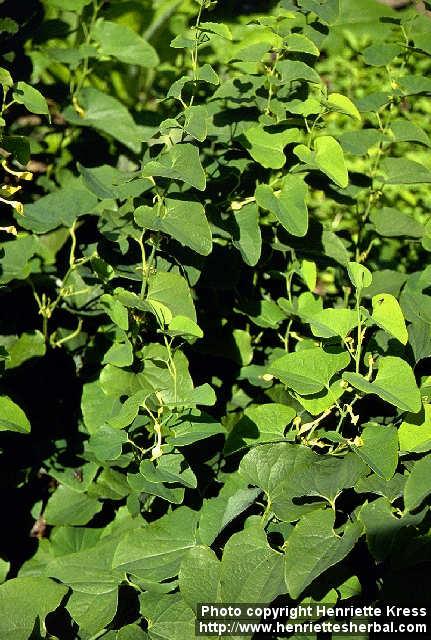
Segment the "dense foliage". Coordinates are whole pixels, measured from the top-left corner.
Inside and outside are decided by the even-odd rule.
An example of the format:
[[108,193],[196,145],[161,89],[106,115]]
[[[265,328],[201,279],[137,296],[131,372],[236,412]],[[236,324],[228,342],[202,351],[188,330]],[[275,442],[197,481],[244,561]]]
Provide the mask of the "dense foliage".
[[10,18],[2,18],[1,206],[0,237],[1,357],[0,435],[3,521],[0,549],[0,640],[46,637],[115,640],[193,638],[196,602],[252,602],[423,601],[431,557],[431,377],[426,373],[431,353],[431,234],[430,207],[431,21],[419,6],[397,11],[368,0],[282,0],[277,3],[185,0],[35,0],[14,6]]

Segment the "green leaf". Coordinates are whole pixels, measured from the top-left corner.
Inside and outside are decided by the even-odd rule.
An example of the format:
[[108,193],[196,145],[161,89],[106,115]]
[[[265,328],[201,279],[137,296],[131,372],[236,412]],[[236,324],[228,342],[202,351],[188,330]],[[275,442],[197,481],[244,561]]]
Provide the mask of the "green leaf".
[[132,365],[134,360],[133,347],[129,340],[125,339],[125,342],[115,342],[108,350],[105,354],[102,360],[102,364],[111,364],[115,366],[122,367],[126,367]]
[[392,43],[385,44],[378,42],[380,43],[373,44],[367,47],[363,52],[363,56],[366,64],[374,66],[386,66],[403,51],[402,47],[400,45]]
[[304,396],[297,395],[296,398],[303,408],[313,416],[318,416],[331,407],[338,401],[345,391],[345,387],[343,385],[341,380],[337,380],[329,385],[329,387],[316,394]]
[[45,355],[46,349],[46,345],[45,340],[41,332],[36,330],[24,333],[19,336],[4,336],[0,337],[0,344],[5,346],[9,354],[9,357],[5,364],[5,369],[12,369],[18,367],[24,362],[32,358]]
[[[95,484],[92,485],[89,490],[89,495],[103,499],[120,500],[130,495],[130,488],[127,482],[127,478],[120,472],[106,467],[98,476]],[[118,460],[117,464],[123,466],[129,462],[132,456],[126,454],[122,459]]]
[[341,458],[333,456],[319,456],[309,465],[296,474],[295,481],[291,483],[296,497],[311,496],[320,496],[329,502],[333,508],[337,498],[344,489],[353,487],[361,476],[365,475],[367,468],[354,454],[350,453]]
[[280,191],[276,192],[268,185],[258,185],[255,193],[256,201],[261,208],[268,210],[273,213],[284,228],[293,235],[302,237],[307,234],[308,224],[308,211],[306,203],[306,197],[308,193],[308,188],[301,177],[290,174],[284,178]]
[[111,622],[115,615],[117,609],[118,599],[117,588],[107,592],[94,594],[85,592],[74,591],[71,595],[67,603],[67,609],[71,616],[75,621],[82,632],[93,635],[100,631]]
[[431,93],[431,81],[429,77],[421,75],[405,75],[398,80],[398,84],[399,84],[406,95],[412,95],[426,93]]
[[328,0],[324,3],[321,3],[320,0],[300,0],[299,4],[304,11],[315,13],[323,21],[331,25],[338,19],[340,12],[340,4],[339,0]]
[[315,457],[311,450],[302,446],[295,446],[288,443],[279,443],[275,444],[267,444],[251,449],[242,459],[240,465],[240,474],[247,483],[258,486],[268,495],[270,495],[279,488],[281,481],[285,479],[289,468],[293,469],[299,466],[308,466]]
[[281,380],[287,386],[302,395],[308,395],[318,393],[328,386],[333,376],[338,372],[348,366],[350,359],[348,352],[332,353],[326,351],[320,347],[311,347],[313,348],[287,354],[273,361],[268,368],[268,372]]
[[325,174],[339,186],[343,188],[347,187],[348,183],[348,174],[343,152],[342,148],[338,142],[331,136],[324,135],[315,139],[313,152],[303,144],[296,146],[293,151],[296,156],[311,169],[318,169]]
[[407,141],[418,142],[428,147],[431,147],[431,142],[428,134],[423,129],[407,119],[397,119],[391,123],[391,129],[397,143]]
[[413,34],[414,46],[424,51],[429,54],[431,54],[431,50],[429,38],[429,34],[430,33],[427,32],[423,33]]
[[342,133],[339,137],[339,141],[344,152],[354,155],[365,155],[368,153],[369,149],[378,144],[382,138],[382,134],[378,131],[374,129],[363,129],[356,131],[347,131]]
[[48,613],[55,610],[60,604],[67,591],[67,587],[57,583],[47,577],[17,577],[0,585],[0,607],[2,614],[0,618],[0,635],[3,640],[28,640],[32,633],[36,620],[43,623]]
[[149,279],[147,298],[149,303],[157,302],[166,306],[171,312],[173,316],[179,315],[190,319],[196,323],[196,314],[189,288],[185,279],[180,275],[170,272],[158,272]]
[[358,291],[371,286],[373,278],[372,274],[366,267],[359,263],[355,262],[349,262],[347,266],[348,274],[351,281]]
[[4,135],[2,139],[2,147],[7,151],[11,153],[14,157],[20,164],[25,165],[29,162],[30,158],[30,148],[29,139],[23,136],[15,136],[17,135],[8,136]]
[[292,421],[295,416],[295,410],[288,406],[276,403],[272,403],[255,406],[251,406],[246,409],[242,418],[235,424],[228,437],[225,447],[225,452],[229,453],[238,449],[263,443],[282,439],[287,426]]
[[0,396],[0,431],[11,431],[19,433],[30,433],[31,427],[29,420],[23,410],[7,396]]
[[127,64],[137,65],[149,68],[156,67],[159,62],[159,58],[155,49],[143,38],[125,24],[119,24],[100,19],[96,23],[93,32],[94,37],[98,42],[100,46],[99,51],[100,55],[106,55],[111,56]]
[[203,206],[198,202],[180,199],[166,198],[164,204],[160,217],[153,208],[145,206],[138,207],[135,211],[134,215],[136,223],[144,228],[163,231],[182,244],[189,247],[195,251],[202,255],[208,255],[212,249],[212,237],[210,228],[206,218]]
[[146,632],[137,624],[130,624],[132,625],[127,625],[118,630],[115,640],[148,640],[148,636]]
[[399,442],[401,452],[425,452],[431,450],[431,404],[425,404],[419,413],[407,414],[404,419],[398,430]]
[[8,17],[4,17],[6,18],[0,18],[0,33],[5,33],[14,34],[18,32],[19,27],[18,23],[14,20]]
[[139,413],[139,409],[142,405],[150,392],[149,388],[143,388],[126,399],[123,403],[119,405],[119,410],[112,416],[107,421],[110,426],[117,429],[123,429],[127,427],[132,423]]
[[[31,268],[30,259],[36,251],[36,242],[34,236],[22,236],[10,241],[0,243],[0,284],[6,284],[16,279],[21,280],[26,279],[30,273]],[[24,225],[22,220],[21,225]]]
[[365,478],[361,478],[355,486],[355,491],[358,493],[368,493],[380,495],[386,497],[390,502],[394,502],[398,498],[402,496],[406,479],[406,477],[398,473],[389,481],[384,480],[374,473]]
[[398,297],[402,286],[403,286],[406,280],[406,275],[395,271],[385,269],[374,272],[373,275],[372,284],[364,289],[363,294],[364,298],[372,298],[375,294],[387,292],[390,293],[396,297]]
[[121,577],[112,572],[111,567],[112,559],[116,544],[115,540],[107,538],[97,542],[94,546],[56,557],[46,566],[45,573],[55,577],[70,586],[73,591],[67,603],[67,609],[80,628],[88,634],[95,634],[112,621],[117,608],[118,587]]
[[88,446],[89,450],[93,452],[96,457],[101,461],[118,459],[122,452],[122,445],[128,440],[128,436],[124,431],[115,429],[109,426],[103,424],[90,438]]
[[177,575],[182,560],[188,550],[196,545],[196,538],[195,531],[198,514],[185,507],[181,507],[150,524],[128,533],[120,540],[113,559],[113,567],[125,572],[134,574],[147,580],[161,581]]
[[356,312],[350,309],[341,309],[327,308],[318,313],[307,317],[307,320],[310,324],[313,335],[326,338],[334,336],[340,336],[343,340],[357,325],[357,316]]
[[278,47],[282,47],[282,38],[269,29],[259,29],[254,25],[250,25],[242,34],[240,41],[230,49],[229,60],[248,62],[253,63],[260,62],[265,55],[273,46]]
[[275,444],[264,444],[254,448],[244,456],[240,464],[239,474],[248,483],[259,487],[265,492],[269,505],[278,518],[287,522],[296,520],[305,512],[321,508],[322,504],[317,502],[301,504],[293,501],[298,497],[297,485],[300,478],[318,459],[311,449],[300,445],[294,445],[287,443],[279,443]]
[[168,328],[170,336],[184,336],[186,339],[201,338],[203,337],[203,333],[199,326],[195,322],[189,318],[182,316],[175,316],[171,321]]
[[86,5],[90,4],[91,0],[46,0],[47,4],[52,7],[54,7],[61,10],[72,11],[80,12]]
[[403,359],[393,356],[388,356],[379,358],[379,367],[375,382],[370,382],[360,375],[353,373],[344,373],[343,378],[348,381],[351,385],[366,394],[373,394],[377,395],[382,399],[394,405],[403,411],[418,412],[421,407],[421,397],[411,368]]
[[266,130],[261,126],[253,126],[245,131],[245,137],[246,141],[244,145],[248,150],[254,160],[266,168],[279,169],[284,166],[286,159],[283,149],[287,144],[298,141],[298,129],[288,129],[280,133],[272,133]]
[[375,559],[380,561],[384,560],[393,554],[399,553],[401,545],[407,544],[405,534],[408,527],[414,526],[420,523],[424,516],[424,512],[414,515],[408,513],[398,518],[393,511],[391,504],[386,498],[382,497],[370,503],[366,503],[362,507],[359,513],[360,520],[364,523],[366,532],[367,544],[371,554]]
[[44,97],[37,89],[22,81],[17,83],[13,92],[13,98],[16,102],[25,106],[28,111],[37,114],[45,114],[49,116],[49,112],[47,103]]
[[277,69],[280,74],[283,84],[293,83],[293,81],[302,80],[315,84],[320,84],[320,77],[314,69],[302,61],[294,60],[283,60],[277,64]]
[[386,175],[385,182],[387,184],[424,184],[431,183],[431,171],[421,164],[412,160],[404,158],[386,157],[381,163],[381,168]]
[[253,202],[242,207],[230,218],[232,225],[232,230],[233,244],[240,252],[245,263],[250,266],[255,266],[259,260],[261,254],[262,244],[262,239],[259,224],[259,215],[258,208]]
[[247,488],[246,483],[243,478],[235,474],[231,474],[225,478],[224,484],[217,497],[204,500],[200,513],[198,535],[200,541],[209,546],[214,542],[219,534],[236,518],[248,508],[251,506],[260,493],[260,489],[253,489]]
[[349,259],[349,254],[343,241],[334,233],[328,229],[323,229],[322,233],[321,240],[324,250],[325,255],[334,260],[343,266],[347,266]]
[[431,456],[428,456],[416,462],[415,463],[407,479],[404,494],[404,502],[407,510],[412,511],[419,507],[423,501],[431,492],[431,487],[429,481],[431,470]]
[[128,474],[127,480],[129,485],[133,491],[139,494],[146,494],[158,497],[174,504],[181,504],[184,500],[184,488],[174,488],[168,487],[161,483],[148,481],[140,474]]
[[285,39],[286,46],[289,50],[298,52],[305,53],[316,56],[320,55],[319,49],[316,46],[313,41],[303,34],[299,33],[289,33]]
[[362,532],[361,526],[357,523],[353,523],[346,526],[342,536],[337,535],[334,531],[335,514],[331,509],[304,515],[296,526],[287,541],[285,557],[285,578],[290,596],[295,599],[299,597],[308,586],[325,571],[342,560],[351,551]]
[[191,395],[191,400],[193,404],[198,405],[209,406],[213,406],[216,402],[216,396],[214,391],[212,387],[207,383],[206,383],[193,389]]
[[208,112],[205,106],[201,105],[194,105],[186,108],[184,112],[184,130],[194,138],[199,141],[203,141],[206,139],[208,130],[207,124]]
[[195,630],[195,617],[193,612],[189,606],[183,601],[180,594],[166,594],[161,595],[148,592],[140,595],[141,608],[141,612],[148,621],[148,637],[152,640],[182,640],[185,638],[193,638]]
[[348,600],[354,597],[360,597],[362,593],[362,586],[357,576],[352,576],[336,588],[339,593],[341,600]]
[[58,470],[53,467],[49,467],[49,475],[56,480],[60,484],[73,490],[79,493],[83,493],[88,490],[98,471],[98,465],[93,462],[84,464],[80,467],[69,467],[61,471]]
[[88,168],[84,167],[81,163],[77,163],[77,167],[82,176],[85,186],[100,199],[117,199],[124,200],[130,197],[137,197],[152,187],[151,179],[138,177],[133,172],[120,171],[109,165],[100,165],[96,167]]
[[260,602],[269,603],[278,596],[286,592],[283,573],[283,556],[269,546],[264,530],[257,524],[232,535],[225,546],[222,558],[220,572],[220,590],[221,602]]
[[214,85],[220,85],[220,79],[218,75],[210,64],[206,63],[198,68],[197,72],[197,76],[198,80]]
[[400,306],[395,297],[390,294],[378,294],[372,298],[372,304],[373,308],[372,319],[376,324],[400,341],[404,346],[408,341],[408,334],[403,314]]
[[80,163],[77,163],[77,168],[82,175],[85,186],[100,199],[112,199],[116,197],[114,191],[111,187],[111,185],[107,186],[105,182],[106,182],[104,167],[103,165],[100,167],[89,169],[85,167]]
[[193,411],[180,417],[177,423],[172,425],[170,428],[173,435],[168,437],[168,443],[179,447],[188,445],[198,441],[224,432],[219,422],[207,415]]
[[69,181],[67,185],[63,188],[48,194],[42,197],[34,203],[26,205],[24,209],[24,216],[20,224],[25,228],[29,229],[35,233],[39,234],[48,232],[60,226],[65,226],[70,227],[78,216],[90,213],[94,209],[97,204],[97,198],[83,186],[81,179],[75,179]]
[[[117,398],[124,396],[130,396],[147,387],[144,382],[141,376],[129,371],[125,371],[108,364],[102,370],[100,374],[99,381],[94,383],[101,389],[106,396]],[[88,388],[91,388],[92,383],[88,383]],[[88,402],[90,405],[91,401],[89,396]]]
[[188,488],[197,488],[197,479],[193,472],[181,454],[164,454],[158,461],[154,463],[148,460],[143,460],[140,465],[139,470],[142,476],[150,482],[159,483],[173,483],[180,484]]
[[341,94],[337,93],[332,93],[328,95],[327,102],[331,107],[335,107],[337,110],[350,116],[360,121],[362,119],[359,111],[352,101],[347,97]]
[[415,361],[417,362],[431,355],[431,326],[424,321],[418,320],[411,323],[408,328],[409,336],[409,342],[413,351]]
[[3,583],[6,579],[8,573],[10,569],[10,563],[2,559],[0,559],[0,583]]
[[352,445],[352,448],[363,461],[380,477],[386,480],[390,480],[394,476],[398,463],[398,433],[396,428],[392,425],[386,426],[374,424],[370,424],[365,427],[360,437],[360,443]]
[[339,143],[331,136],[325,136],[317,137],[314,143],[314,148],[315,152],[314,157],[317,167],[339,186],[344,189],[348,184],[348,174],[345,162],[343,151]]
[[277,304],[271,300],[262,300],[259,302],[246,307],[245,312],[256,325],[265,328],[276,328],[285,318],[285,314]]
[[121,302],[112,296],[108,294],[104,294],[100,297],[100,301],[106,310],[107,313],[111,319],[118,327],[124,331],[128,331],[129,325],[128,310]]
[[179,586],[181,595],[192,610],[196,612],[198,604],[202,602],[219,602],[220,562],[214,552],[208,546],[196,546],[188,551],[181,564],[179,575]]
[[84,87],[79,94],[79,105],[83,112],[80,116],[71,106],[66,108],[63,114],[66,120],[71,124],[77,126],[91,127],[112,137],[135,153],[140,153],[141,143],[145,138],[144,129],[138,126],[125,106],[117,99],[93,87]]
[[189,143],[175,144],[170,150],[162,154],[155,160],[151,161],[144,165],[143,171],[143,175],[146,176],[171,178],[173,180],[179,180],[192,186],[201,191],[205,190],[206,184],[205,172],[202,167],[199,157],[199,149],[195,146]]
[[253,352],[252,339],[250,335],[246,330],[238,329],[234,329],[232,333],[232,352],[229,353],[232,360],[243,366],[249,365],[253,358]]
[[[387,105],[392,102],[393,96],[393,92],[389,90],[384,91],[374,91],[370,93],[366,93],[365,97],[356,99],[356,103],[358,108],[360,112],[374,112]],[[379,138],[381,138],[381,132],[376,132],[379,134]]]
[[232,34],[230,28],[226,25],[222,23],[212,22],[200,22],[199,28],[207,32],[216,34],[228,40],[232,40]]
[[83,390],[81,406],[85,425],[90,434],[96,433],[98,429],[102,426],[120,410],[121,404],[117,395],[109,395],[105,393],[99,381],[94,381],[84,385]]
[[317,270],[316,263],[312,261],[306,260],[304,259],[301,264],[300,270],[302,278],[310,291],[313,292],[316,287],[317,279]]
[[0,85],[4,88],[9,88],[13,86],[13,80],[10,73],[6,68],[0,67]]
[[380,235],[388,237],[407,236],[417,238],[424,236],[424,227],[411,216],[391,207],[384,207],[381,209],[377,209],[372,212],[370,216],[371,221],[375,226],[376,230]]
[[102,509],[102,503],[95,499],[88,496],[84,493],[79,493],[65,486],[59,486],[49,500],[46,508],[44,514],[45,521],[49,524],[54,525],[83,525],[88,523],[93,517],[97,513]]

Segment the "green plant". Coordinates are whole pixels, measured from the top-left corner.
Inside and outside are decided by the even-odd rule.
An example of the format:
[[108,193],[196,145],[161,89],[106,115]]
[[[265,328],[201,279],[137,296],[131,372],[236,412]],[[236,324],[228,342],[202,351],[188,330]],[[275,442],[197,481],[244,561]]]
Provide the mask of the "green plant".
[[[0,74],[3,96],[1,152],[5,171],[0,251],[2,392],[0,403],[0,443],[10,494],[26,498],[11,536],[0,549],[2,571],[0,637],[21,640],[31,637],[184,639],[193,637],[197,602],[293,602],[380,601],[419,597],[429,552],[431,431],[430,378],[425,369],[431,350],[429,182],[430,20],[414,6],[398,13],[371,0],[284,0],[264,10],[234,16],[210,0],[111,2],[100,0],[43,0],[44,16],[21,41],[33,69],[30,79],[12,59],[21,45],[12,42]],[[26,524],[31,510],[36,547],[29,542]],[[403,592],[406,578],[413,582],[409,595]],[[2,27],[15,31],[12,20]]]

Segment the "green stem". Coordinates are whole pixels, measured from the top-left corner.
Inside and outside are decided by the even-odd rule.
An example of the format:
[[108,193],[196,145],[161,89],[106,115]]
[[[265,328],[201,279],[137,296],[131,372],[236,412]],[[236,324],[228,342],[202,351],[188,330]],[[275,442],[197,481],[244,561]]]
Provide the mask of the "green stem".
[[89,640],[97,640],[105,635],[108,631],[109,630],[105,628],[103,629],[92,636],[91,637]]
[[64,344],[78,336],[81,330],[83,321],[79,318],[77,328],[70,334],[59,340],[53,342],[53,347],[58,347]]
[[154,36],[168,21],[175,12],[180,4],[181,4],[182,0],[176,0],[176,2],[172,3],[160,16],[151,22],[151,23],[145,31],[143,37],[147,40],[151,40]]
[[141,293],[140,291],[141,298],[144,298],[146,293],[147,288],[149,271],[146,256],[145,248],[143,240],[145,232],[145,230],[137,241],[139,245],[141,253],[142,273]]
[[374,184],[374,180],[377,174],[383,154],[387,150],[384,146],[384,138],[390,127],[392,121],[394,108],[394,103],[391,101],[385,124],[383,124],[379,114],[377,113],[377,117],[379,126],[382,136],[378,146],[377,152],[370,171],[371,185],[368,192],[367,202],[363,213],[360,220],[356,243],[356,260],[361,263],[361,248],[362,232],[364,225],[368,218],[373,204],[381,195],[381,191],[376,190]]
[[265,527],[269,519],[269,517],[271,513],[272,505],[270,500],[268,496],[267,498],[267,504],[264,512],[261,517],[262,525]]
[[48,339],[48,318],[46,314],[47,313],[42,313],[42,331],[45,341],[49,340]]
[[190,99],[189,107],[193,106],[195,95],[199,65],[198,64],[198,55],[199,37],[200,33],[199,28],[203,7],[203,3],[200,3],[199,9],[195,25],[195,29],[196,31],[195,36],[195,40],[193,48],[191,52],[191,56],[193,77],[193,92]]
[[69,265],[72,269],[76,261],[76,257],[75,255],[77,243],[76,232],[75,234],[76,226],[76,222],[75,220],[69,230],[69,233],[71,237],[71,245],[69,257]]
[[280,53],[278,51],[275,56],[274,62],[272,66],[269,70],[267,75],[269,82],[267,104],[265,112],[268,116],[270,113],[270,105],[273,95],[273,88],[272,79],[275,74],[278,62],[280,57]]
[[170,344],[166,337],[164,334],[164,340],[165,344],[168,354],[168,368],[174,384],[174,402],[177,403],[177,372],[175,363],[173,358],[172,351],[171,342]]
[[[91,69],[89,67],[89,57],[87,56],[83,59],[82,69],[78,79],[78,68],[71,80],[70,85],[70,92],[73,98],[75,109],[79,108],[78,101],[78,96],[82,88],[87,76],[91,73]],[[82,29],[84,33],[84,39],[83,44],[90,46],[92,38],[92,34],[98,15],[100,9],[104,1],[102,0],[99,5],[98,0],[93,0],[93,12],[87,29],[86,23],[82,23]],[[78,45],[77,41],[74,45]]]
[[151,251],[150,256],[147,263],[147,270],[148,276],[147,275],[148,278],[151,273],[151,269],[152,270],[155,257],[155,254],[159,244],[160,238],[160,231],[157,231],[155,240],[153,241],[153,245]]
[[361,316],[360,305],[360,293],[361,292],[357,291],[356,296],[356,302],[357,324],[357,341],[355,357],[356,367],[356,373],[359,373],[361,356],[363,335],[362,328]]

